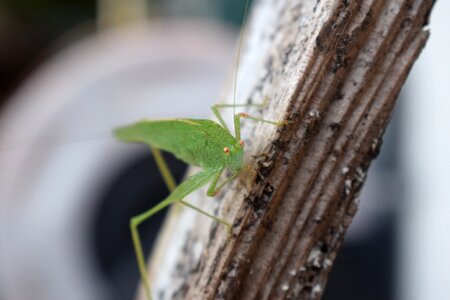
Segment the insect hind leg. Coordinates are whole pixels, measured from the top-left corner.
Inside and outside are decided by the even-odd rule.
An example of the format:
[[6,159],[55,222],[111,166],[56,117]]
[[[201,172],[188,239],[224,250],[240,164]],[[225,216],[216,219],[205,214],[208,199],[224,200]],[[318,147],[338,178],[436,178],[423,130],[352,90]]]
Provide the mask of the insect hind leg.
[[250,119],[255,121],[267,123],[278,126],[285,125],[287,124],[286,121],[277,121],[269,120],[257,117],[255,117],[245,113],[237,113],[239,114],[235,114],[234,119],[235,132],[235,136],[236,140],[240,140],[241,139],[240,130],[240,122],[241,118],[243,118]]
[[[265,97],[262,103],[240,104],[217,104],[212,106],[211,109],[221,125],[224,129],[225,128],[229,133],[230,131],[223,118],[219,110],[219,109],[223,108],[244,107],[255,107],[263,109],[267,107],[268,103],[268,97]],[[235,115],[234,123],[235,131],[235,136],[237,140],[240,140],[240,118],[246,118],[275,125],[285,125],[287,122],[280,121],[276,121],[268,120],[261,118],[251,116],[245,113],[240,113]]]
[[265,108],[267,105],[267,101],[266,97],[263,103],[255,104],[235,104],[237,105],[231,104],[216,104],[210,107],[213,113],[216,117],[221,125],[223,127],[229,131],[228,127],[225,123],[223,118],[219,110],[220,109],[224,108],[243,107],[250,107]]
[[165,159],[164,158],[160,150],[160,149],[150,146],[150,148],[158,168],[167,187],[171,193],[176,187],[176,182],[173,175],[170,170]]
[[225,225],[229,228],[231,228],[231,226],[228,222],[209,214],[198,208],[184,201],[183,198],[205,185],[213,179],[218,171],[215,170],[205,170],[189,177],[174,189],[168,197],[152,208],[145,212],[134,217],[130,221],[130,228],[131,230],[133,243],[137,259],[140,274],[143,281],[146,294],[148,299],[151,300],[151,290],[144,257],[141,241],[138,230],[138,226],[158,212],[170,205],[176,203],[183,204]]
[[149,279],[147,272],[146,267],[142,246],[138,230],[138,226],[143,222],[155,214],[176,201],[168,197],[167,199],[161,202],[151,209],[130,219],[130,226],[132,237],[134,247],[139,269],[140,275],[142,279],[147,297],[150,300],[152,299],[150,286]]

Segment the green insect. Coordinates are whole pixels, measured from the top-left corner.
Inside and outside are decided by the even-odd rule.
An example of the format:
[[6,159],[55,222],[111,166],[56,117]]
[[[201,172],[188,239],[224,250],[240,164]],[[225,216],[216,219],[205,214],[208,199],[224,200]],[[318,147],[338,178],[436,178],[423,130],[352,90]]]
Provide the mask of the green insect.
[[[129,142],[141,142],[149,145],[164,179],[172,193],[157,205],[146,212],[132,218],[130,223],[133,242],[137,257],[140,272],[148,298],[151,299],[151,292],[140,240],[137,228],[143,222],[162,209],[174,203],[179,203],[189,207],[219,222],[227,227],[229,234],[231,233],[231,223],[208,213],[183,200],[189,194],[210,183],[207,193],[209,197],[217,194],[221,188],[238,176],[244,168],[244,144],[240,136],[240,118],[246,118],[278,125],[284,124],[253,117],[246,114],[240,113],[234,116],[235,132],[234,138],[223,121],[218,117],[220,124],[211,120],[177,119],[154,121],[140,121],[130,126],[117,129],[114,134],[120,139]],[[202,167],[204,170],[186,179],[179,185],[175,187],[175,182],[161,154],[160,149],[170,152],[185,162],[191,165]],[[227,169],[233,174],[223,182],[219,184],[219,180],[222,174]],[[212,107],[213,112],[220,116],[217,108],[230,106],[228,105],[217,105]]]
[[[140,224],[164,208],[175,203],[180,203],[226,226],[231,235],[231,224],[220,218],[208,213],[197,207],[183,200],[186,196],[208,184],[207,196],[214,196],[228,183],[237,177],[243,170],[245,166],[244,159],[244,143],[241,139],[240,128],[241,117],[277,125],[281,125],[285,123],[265,120],[242,113],[234,114],[234,137],[230,132],[219,112],[220,108],[230,107],[257,106],[262,108],[265,104],[241,105],[235,105],[235,99],[233,105],[225,104],[213,105],[212,110],[219,123],[210,120],[188,119],[144,120],[129,126],[120,128],[115,131],[116,137],[123,141],[144,143],[150,146],[158,167],[171,193],[168,197],[149,210],[132,218],[130,222],[133,243],[137,258],[139,270],[145,289],[146,294],[149,300],[151,299],[151,292],[150,285],[138,230]],[[168,151],[188,164],[201,167],[202,171],[186,179],[177,187],[169,169],[161,154],[160,150]],[[221,183],[219,181],[223,173],[227,168],[232,175]],[[245,26],[241,33],[239,44],[240,49],[245,30]],[[238,66],[236,68],[234,90],[234,100],[236,93],[236,81]],[[239,65],[239,49],[237,59],[237,66]],[[245,15],[248,7],[246,2]]]

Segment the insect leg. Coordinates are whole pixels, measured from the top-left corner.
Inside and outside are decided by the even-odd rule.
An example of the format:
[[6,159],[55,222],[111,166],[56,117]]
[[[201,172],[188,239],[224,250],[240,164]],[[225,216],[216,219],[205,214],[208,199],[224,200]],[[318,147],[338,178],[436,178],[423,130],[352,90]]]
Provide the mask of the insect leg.
[[282,125],[286,125],[286,121],[278,121],[268,120],[261,118],[251,116],[245,113],[237,113],[239,114],[235,114],[234,119],[235,132],[235,136],[236,140],[240,140],[241,139],[240,132],[240,120],[241,118],[245,118],[250,119],[255,121],[267,123],[279,126]]
[[[216,104],[211,107],[211,109],[221,125],[221,126],[229,132],[229,130],[222,117],[219,111],[219,108],[224,107],[230,107],[229,105],[221,104]],[[231,106],[232,108],[232,105]]]
[[176,201],[169,197],[151,209],[144,213],[139,215],[132,218],[130,222],[130,227],[132,235],[132,238],[141,278],[144,284],[145,291],[148,299],[151,300],[151,292],[148,275],[146,270],[144,257],[140,237],[138,231],[138,226],[147,219],[159,211],[163,209]]
[[171,193],[176,187],[176,183],[174,178],[168,166],[166,161],[162,155],[160,149],[150,146],[151,151],[156,162],[158,168],[162,176],[164,181],[168,188]]
[[[263,108],[267,107],[268,101],[266,96],[262,103],[253,104],[239,104],[235,105],[231,104],[217,104],[212,106],[211,109],[221,125],[223,127],[230,132],[230,131],[225,123],[223,118],[220,113],[219,109],[223,108],[244,107],[254,107]],[[251,119],[257,121],[269,123],[275,125],[282,125],[286,124],[285,122],[273,121],[251,116],[245,113],[240,113],[235,115],[234,121],[235,131],[235,136],[237,140],[240,140],[240,118],[246,118]]]
[[[226,180],[224,183],[220,184],[218,188],[216,188],[218,182],[224,170],[225,169],[220,169],[222,170],[217,171],[212,181],[211,182],[207,192],[208,197],[209,196],[213,196],[217,194],[223,186],[229,182],[237,176],[237,175],[234,176]],[[231,235],[231,224],[225,220],[222,219],[210,214],[195,206],[181,199],[180,203],[195,210],[200,213],[211,218],[227,227],[228,234]]]
[[216,186],[224,170],[225,169],[220,169],[216,174],[214,178],[211,182],[209,187],[207,191],[207,196],[212,197],[216,195]]
[[161,210],[168,206],[181,200],[188,195],[201,187],[213,179],[217,171],[213,170],[205,170],[188,178],[173,190],[173,192],[164,200],[149,210],[132,218],[130,221],[130,227],[132,235],[133,244],[135,249],[140,275],[144,283],[145,291],[148,299],[151,300],[151,292],[148,275],[146,269],[144,256],[138,230],[138,226],[143,222]]
[[231,224],[225,220],[211,214],[210,214],[203,210],[183,200],[180,200],[179,202],[184,205],[198,212],[199,213],[204,215],[218,222],[227,227],[228,236],[229,235],[231,235]]
[[266,100],[265,102],[258,104],[239,104],[235,105],[231,104],[218,104],[211,106],[211,109],[221,125],[223,127],[229,131],[227,125],[226,125],[222,116],[220,113],[219,109],[224,108],[243,107],[254,107],[263,108],[267,106]]
[[211,190],[213,195],[217,195],[224,186],[228,184],[236,178],[241,173],[237,173],[228,178],[223,182],[216,187],[217,181],[215,185],[211,184],[208,190],[212,189]]

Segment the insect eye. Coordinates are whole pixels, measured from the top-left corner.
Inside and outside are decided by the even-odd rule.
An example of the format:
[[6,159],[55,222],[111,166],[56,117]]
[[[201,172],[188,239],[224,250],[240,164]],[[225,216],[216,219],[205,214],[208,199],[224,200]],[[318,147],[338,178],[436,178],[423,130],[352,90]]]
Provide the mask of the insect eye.
[[223,150],[226,155],[229,155],[230,153],[230,149],[228,147],[224,147],[224,149]]
[[244,141],[242,140],[240,140],[239,143],[243,148],[245,145]]

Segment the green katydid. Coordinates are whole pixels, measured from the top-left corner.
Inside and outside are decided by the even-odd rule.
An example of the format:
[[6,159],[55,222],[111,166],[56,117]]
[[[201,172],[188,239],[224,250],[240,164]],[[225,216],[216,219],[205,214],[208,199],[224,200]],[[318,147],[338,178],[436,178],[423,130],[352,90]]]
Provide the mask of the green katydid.
[[[253,117],[243,113],[239,113],[234,116],[235,133],[233,137],[219,116],[220,125],[212,120],[182,119],[177,119],[154,121],[140,121],[130,126],[117,129],[115,133],[119,139],[130,142],[141,142],[149,145],[164,179],[172,193],[157,205],[149,210],[131,219],[130,225],[140,273],[143,281],[148,299],[151,299],[151,292],[140,240],[137,228],[141,223],[162,209],[174,203],[180,203],[193,209],[219,222],[227,227],[229,234],[231,233],[231,223],[208,213],[183,200],[189,194],[210,183],[207,193],[208,197],[216,195],[222,187],[237,177],[244,168],[244,144],[240,136],[240,118],[246,118],[278,125],[284,123],[265,120]],[[202,167],[204,170],[188,178],[176,187],[172,176],[161,154],[159,149],[170,152],[187,163],[193,165]],[[222,183],[218,184],[220,177],[227,168],[233,174]],[[214,114],[220,116],[218,109],[229,105],[217,105],[212,107]]]
[[[234,95],[233,104],[221,104],[212,106],[212,111],[220,123],[211,120],[189,119],[143,120],[129,126],[120,128],[115,131],[116,137],[123,141],[144,143],[149,145],[163,178],[171,192],[169,196],[151,209],[131,219],[130,224],[134,248],[136,253],[139,270],[144,286],[147,298],[151,300],[151,290],[138,230],[138,226],[153,215],[171,204],[179,203],[211,218],[227,227],[229,235],[231,232],[231,224],[220,218],[208,213],[197,207],[183,200],[186,196],[208,184],[207,196],[214,196],[227,184],[237,177],[244,168],[244,143],[241,139],[240,128],[240,118],[247,118],[276,125],[281,125],[285,123],[266,120],[243,113],[234,114],[234,107],[253,106],[263,107],[265,104],[247,104],[235,105],[237,76],[239,63],[240,50],[245,30],[245,24],[240,36],[237,57],[237,61],[234,84]],[[161,154],[160,149],[170,152],[188,164],[200,167],[204,170],[191,176],[177,186],[169,169]],[[219,108],[232,107],[234,116],[234,136],[232,135],[220,114]],[[232,175],[219,184],[223,172],[228,169]],[[247,1],[244,14],[244,24],[248,5]]]

